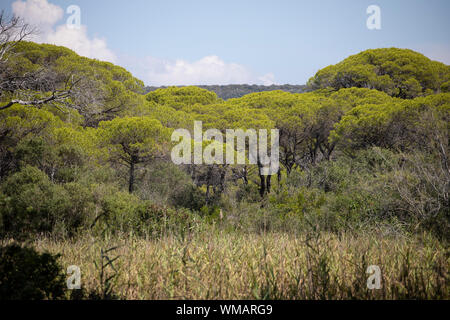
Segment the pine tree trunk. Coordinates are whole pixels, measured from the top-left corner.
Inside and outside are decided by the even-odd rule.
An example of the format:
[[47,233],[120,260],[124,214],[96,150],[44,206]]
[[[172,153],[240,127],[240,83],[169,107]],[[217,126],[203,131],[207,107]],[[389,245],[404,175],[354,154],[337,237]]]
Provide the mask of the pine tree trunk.
[[134,179],[135,163],[133,162],[130,163],[129,178],[129,193],[132,193],[134,190]]

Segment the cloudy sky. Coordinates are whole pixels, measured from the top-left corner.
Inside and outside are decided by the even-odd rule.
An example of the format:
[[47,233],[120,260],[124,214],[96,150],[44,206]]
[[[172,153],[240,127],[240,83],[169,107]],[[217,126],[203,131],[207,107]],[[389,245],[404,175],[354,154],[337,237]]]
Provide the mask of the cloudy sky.
[[[1,6],[7,13],[16,15],[37,26],[40,32],[34,37],[33,41],[66,46],[84,56],[112,62],[126,68],[148,85],[231,84],[241,83],[262,84],[303,84],[319,69],[338,62],[349,55],[371,48],[390,47],[409,48],[420,52],[435,60],[450,64],[450,18],[450,1],[446,0],[319,0],[315,1],[291,0],[270,1],[260,0],[179,0],[130,0],[126,1],[96,0],[1,0]],[[380,7],[381,30],[369,30],[366,25],[368,5],[375,5]],[[73,4],[80,9],[80,28],[73,28],[74,17]]]

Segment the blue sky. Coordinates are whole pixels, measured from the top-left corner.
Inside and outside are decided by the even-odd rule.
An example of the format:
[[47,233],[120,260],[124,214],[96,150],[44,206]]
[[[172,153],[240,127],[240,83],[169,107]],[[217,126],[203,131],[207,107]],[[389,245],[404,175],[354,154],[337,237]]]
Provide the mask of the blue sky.
[[[263,0],[191,1],[172,1],[131,0],[127,1],[87,0],[2,0],[2,8],[21,16],[32,24],[38,25],[43,32],[33,41],[54,43],[67,46],[83,55],[113,62],[126,68],[149,85],[253,83],[263,84],[278,83],[303,84],[319,69],[338,62],[348,56],[369,48],[392,47],[409,48],[420,52],[435,60],[450,64],[450,18],[450,1],[444,0],[367,0],[267,1]],[[381,30],[369,30],[366,26],[367,15],[366,8],[370,5],[378,5],[381,10]],[[77,31],[64,29],[68,16],[66,10],[72,4],[80,7],[81,28]]]

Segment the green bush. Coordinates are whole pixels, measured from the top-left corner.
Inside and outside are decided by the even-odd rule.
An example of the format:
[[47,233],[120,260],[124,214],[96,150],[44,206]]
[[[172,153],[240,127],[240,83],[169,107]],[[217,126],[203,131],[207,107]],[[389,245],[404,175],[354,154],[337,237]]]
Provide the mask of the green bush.
[[109,185],[97,186],[95,193],[100,199],[100,205],[98,214],[94,220],[93,227],[94,233],[106,234],[134,234],[140,236],[146,236],[155,237],[167,234],[183,234],[199,224],[199,216],[188,209],[182,207],[176,208],[160,205],[149,200],[142,200],[136,195],[121,191]]
[[34,167],[26,166],[25,168],[9,177],[2,187],[3,193],[5,197],[2,202],[3,206],[0,210],[3,222],[3,234],[19,235],[23,236],[32,233],[51,232],[56,222],[59,213],[64,212],[69,205],[69,194],[61,187],[53,184],[43,172]]
[[172,204],[178,207],[183,207],[192,210],[196,211],[200,211],[202,207],[206,204],[206,198],[204,193],[198,188],[191,184],[187,184],[181,191],[176,194],[172,195]]
[[238,202],[246,201],[249,202],[259,202],[261,198],[259,194],[258,186],[254,184],[246,184],[242,183],[238,185],[235,196]]
[[137,210],[140,204],[140,199],[134,195],[127,192],[120,191],[116,191],[105,196],[101,201],[101,208],[102,212],[100,216],[102,219],[99,221],[106,223],[108,229],[111,233],[122,232],[128,232],[139,227],[139,222],[137,214]]
[[46,174],[35,167],[25,166],[22,170],[10,176],[2,186],[2,193],[0,193],[0,200],[1,232],[2,236],[12,236],[21,238],[38,233],[50,233],[56,230],[62,235],[73,235],[78,229],[86,224],[88,215],[92,210],[91,194],[88,188],[77,183],[70,183],[62,185],[52,183]]
[[183,236],[187,233],[200,230],[204,225],[204,220],[196,213],[184,208],[172,208],[151,203],[150,201],[145,201],[137,208],[136,217],[137,215],[138,227],[134,229],[137,234],[154,237],[162,237],[168,235]]
[[160,204],[167,204],[172,198],[185,190],[186,186],[192,184],[191,178],[181,167],[176,165],[171,162],[155,161],[155,163],[146,164],[146,167],[140,169],[139,174],[136,175],[136,190],[134,193],[144,200],[151,200]]
[[61,267],[58,262],[59,255],[54,255],[47,253],[40,254],[32,248],[26,247],[22,247],[17,244],[10,244],[0,248],[0,300],[31,300],[54,299],[63,298],[65,286],[64,275]]

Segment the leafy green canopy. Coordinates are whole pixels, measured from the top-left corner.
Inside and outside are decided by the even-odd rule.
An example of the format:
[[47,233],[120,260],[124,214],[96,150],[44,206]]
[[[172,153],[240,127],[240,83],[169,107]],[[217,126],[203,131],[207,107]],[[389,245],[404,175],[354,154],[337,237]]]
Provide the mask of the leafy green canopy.
[[[231,84],[229,85],[198,85],[199,88],[206,89],[210,91],[215,92],[220,99],[227,100],[233,98],[239,98],[245,95],[252,93],[268,91],[282,90],[287,92],[294,93],[303,93],[306,89],[306,85],[292,85],[288,84],[280,85],[273,84],[268,86],[264,85],[260,85],[238,84]],[[158,87],[152,86],[148,86],[144,89],[146,93],[160,89],[168,88],[165,86]]]
[[[115,116],[122,115],[138,107],[143,103],[143,82],[135,78],[123,68],[108,62],[104,62],[79,56],[74,52],[66,48],[47,44],[38,44],[31,42],[21,42],[16,46],[8,61],[0,70],[1,80],[9,82],[10,86],[1,92],[0,101],[7,101],[11,99],[37,99],[56,91],[66,90],[70,87],[70,97],[64,100],[53,104],[60,108],[69,107],[76,110],[85,117],[86,125],[96,125],[98,121],[111,119]],[[17,79],[27,79],[25,87],[16,87]]]
[[145,159],[154,157],[163,152],[163,147],[167,145],[170,134],[169,129],[163,127],[158,120],[147,117],[128,117],[124,118],[116,118],[111,121],[104,121],[99,124],[99,134],[107,144],[111,158],[115,156],[126,163],[141,162]]
[[215,103],[220,101],[215,93],[210,91],[193,86],[186,87],[171,87],[164,89],[159,89],[149,93],[145,96],[148,101],[152,101],[158,104],[172,107],[178,110],[179,109],[185,106],[197,104],[205,105]]
[[349,111],[335,127],[330,136],[330,141],[338,142],[344,150],[353,151],[374,146],[378,146],[403,150],[408,148],[421,149],[427,149],[437,143],[443,144],[438,148],[448,150],[448,137],[450,118],[450,93],[442,93],[425,97],[419,97],[412,100],[401,100],[378,104],[362,104]]
[[240,98],[231,99],[227,101],[229,103],[233,105],[237,105],[254,108],[266,108],[272,109],[278,107],[288,107],[294,105],[298,100],[301,94],[293,94],[279,90],[274,90],[276,91],[254,93],[246,95]]
[[308,81],[308,86],[314,90],[330,87],[336,89],[354,87],[376,89],[385,92],[391,96],[407,99],[448,90],[450,77],[450,67],[442,63],[431,60],[421,54],[408,49],[388,48],[367,50],[351,56],[337,64],[326,67],[318,71],[315,76]]
[[15,61],[11,61],[16,67],[21,68],[20,71],[27,71],[41,67],[52,68],[63,73],[71,72],[74,73],[76,72],[102,81],[106,81],[105,86],[112,84],[115,81],[122,83],[125,89],[138,93],[143,93],[143,82],[133,77],[132,74],[122,67],[113,64],[109,62],[101,61],[80,56],[73,51],[65,47],[46,44],[39,44],[32,42],[24,42],[17,43],[14,51],[21,54],[13,56]]
[[169,106],[164,105],[160,105],[153,102],[146,102],[143,107],[137,114],[129,114],[135,116],[147,116],[159,120],[163,126],[176,129],[179,128],[192,128],[194,120],[189,113],[185,112],[184,109],[177,110]]
[[114,120],[101,122],[99,126],[99,134],[109,152],[110,160],[124,165],[129,168],[129,192],[132,193],[134,189],[134,171],[137,164],[148,162],[159,158],[163,158],[167,152],[166,148],[170,137],[170,129],[164,128],[158,120],[147,117],[126,117],[124,118],[115,118]]

